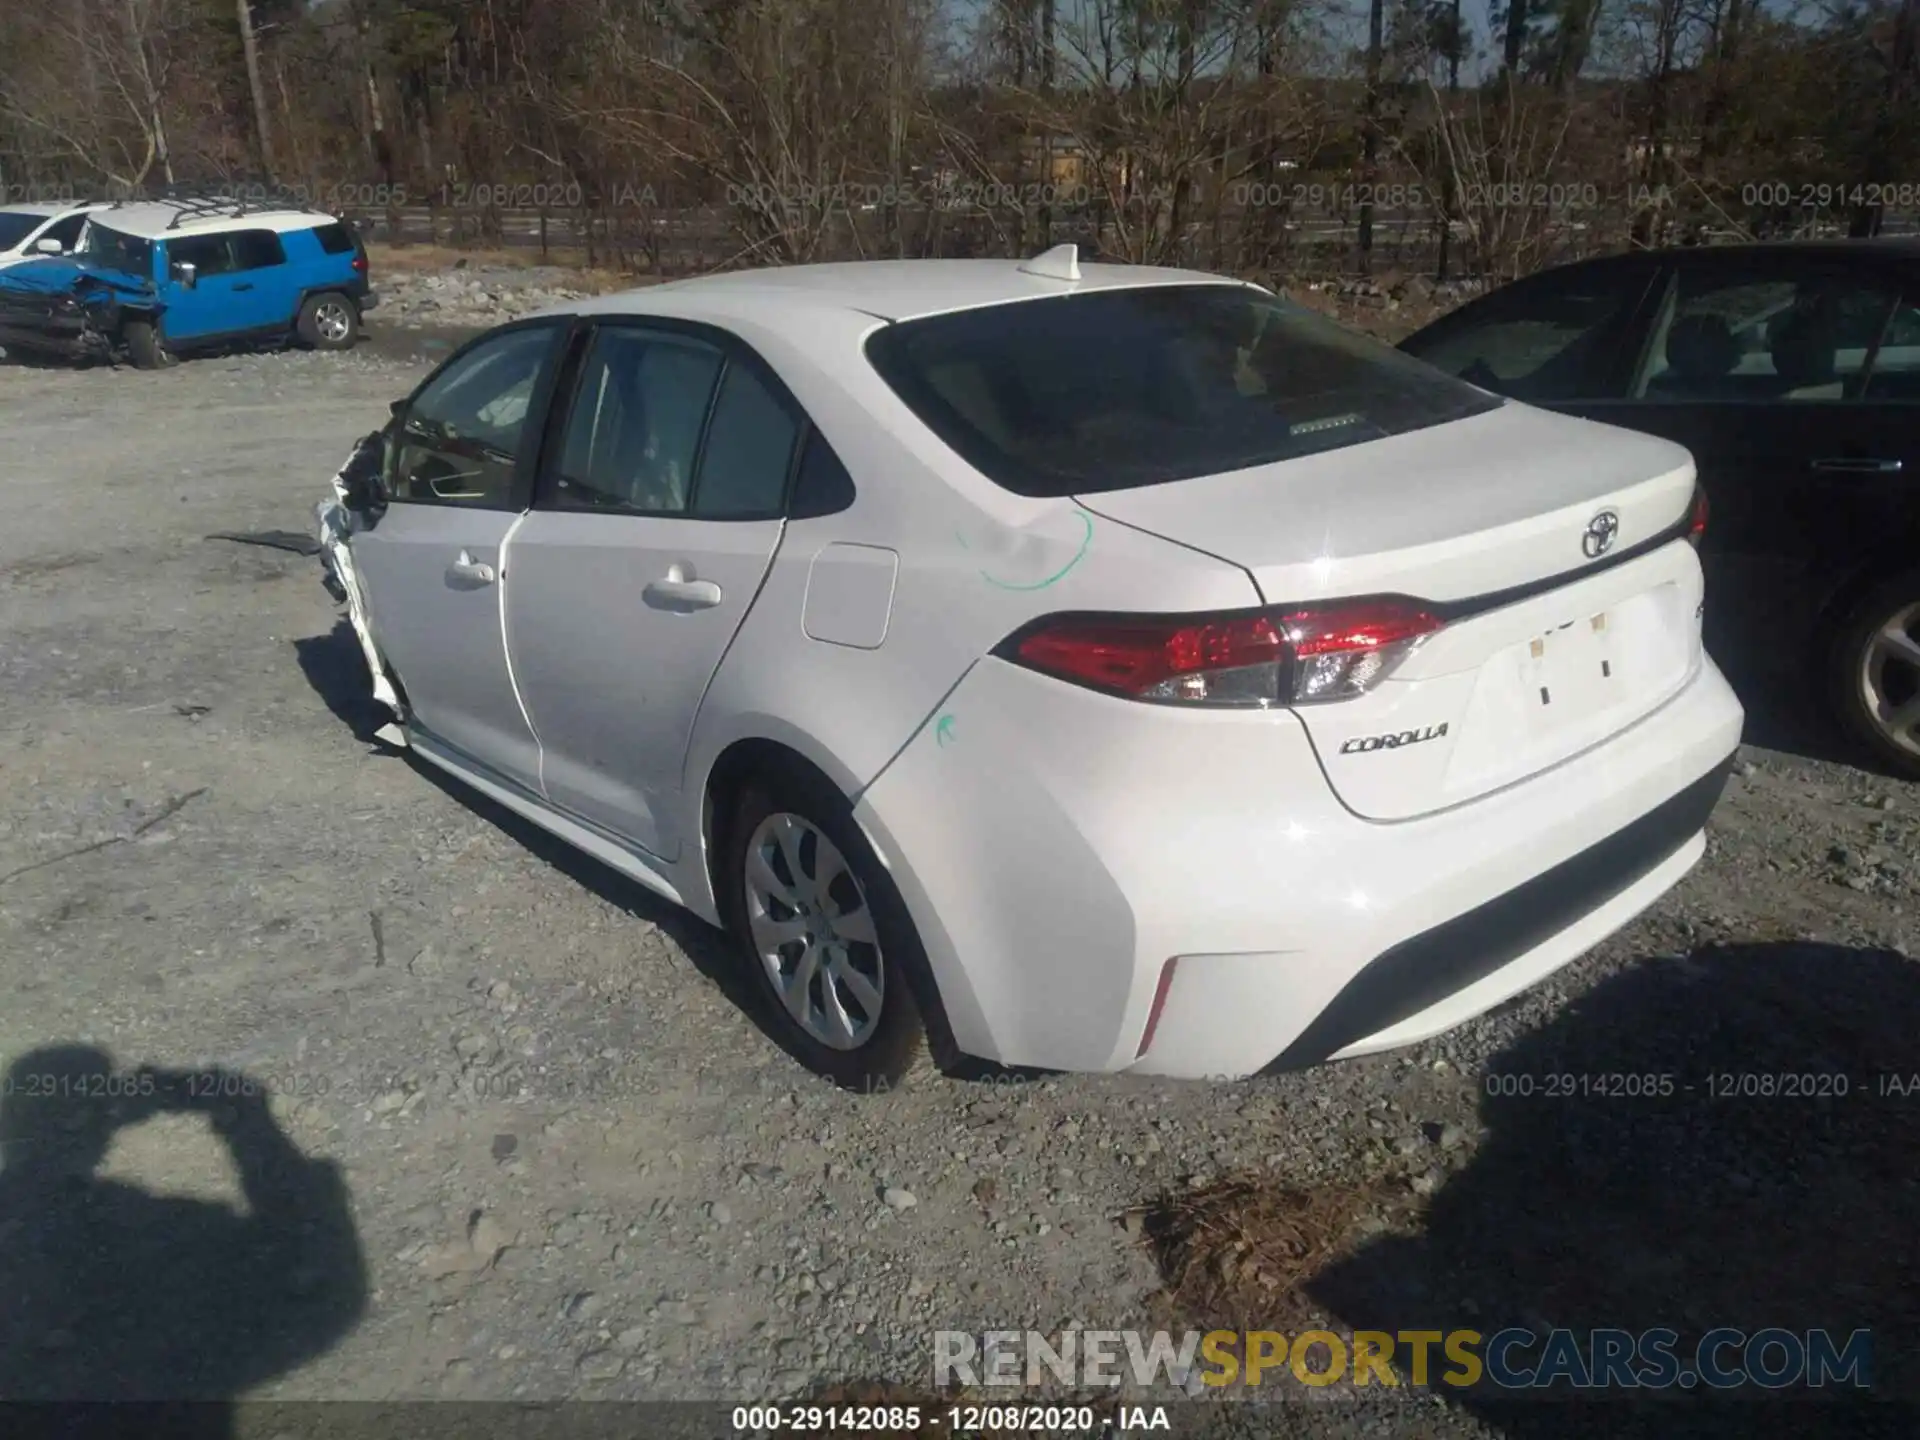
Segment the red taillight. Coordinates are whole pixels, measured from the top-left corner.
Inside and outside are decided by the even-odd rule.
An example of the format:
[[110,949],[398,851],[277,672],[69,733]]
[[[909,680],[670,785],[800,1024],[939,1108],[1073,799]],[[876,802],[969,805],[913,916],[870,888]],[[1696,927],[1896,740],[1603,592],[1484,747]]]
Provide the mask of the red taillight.
[[1701,545],[1709,522],[1710,506],[1707,492],[1703,486],[1696,485],[1687,535],[1689,542],[1697,548]]
[[1368,690],[1422,637],[1441,627],[1440,619],[1409,602],[1386,600],[1272,614],[1209,616],[1057,617],[1034,626],[1012,645],[1010,657],[1036,670],[1129,698],[1223,706],[1254,707],[1345,698]]
[[1264,615],[1195,620],[1186,617],[1094,619],[1065,618],[1030,632],[1016,644],[1015,656],[1030,667],[1104,690],[1143,699],[1183,700],[1217,704],[1256,705],[1275,701],[1278,671],[1287,654],[1273,620]]
[[355,272],[361,274],[367,273],[369,266],[368,258],[363,254],[357,252],[352,262],[352,267]]
[[1295,703],[1342,698],[1367,691],[1422,638],[1441,628],[1443,622],[1428,611],[1406,602],[1378,601],[1325,610],[1293,612],[1282,617],[1283,634],[1296,657],[1291,698]]

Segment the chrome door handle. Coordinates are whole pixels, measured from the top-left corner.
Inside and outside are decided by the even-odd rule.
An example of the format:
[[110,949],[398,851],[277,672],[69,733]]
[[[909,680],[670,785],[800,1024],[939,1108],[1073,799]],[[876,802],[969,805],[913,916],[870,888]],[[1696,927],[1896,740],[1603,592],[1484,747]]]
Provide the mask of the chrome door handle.
[[467,551],[463,550],[456,561],[448,567],[445,573],[446,582],[451,588],[467,590],[482,588],[493,583],[496,577],[494,566],[477,560]]
[[644,587],[643,596],[647,602],[663,608],[686,610],[710,608],[721,603],[723,596],[722,588],[714,582],[688,578],[682,566],[674,564],[666,577],[649,583]]
[[1887,475],[1900,473],[1903,468],[1903,460],[1857,457],[1837,457],[1813,460],[1812,465],[1813,470],[1824,472],[1858,474]]

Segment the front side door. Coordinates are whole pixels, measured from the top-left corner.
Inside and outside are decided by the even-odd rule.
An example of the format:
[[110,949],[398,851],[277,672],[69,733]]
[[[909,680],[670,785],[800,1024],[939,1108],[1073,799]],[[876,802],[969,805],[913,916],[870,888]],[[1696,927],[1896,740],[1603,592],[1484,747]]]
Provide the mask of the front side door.
[[596,330],[577,370],[566,412],[555,411],[531,514],[511,540],[506,601],[507,642],[516,677],[541,746],[543,787],[552,803],[668,861],[683,843],[672,822],[694,719],[707,685],[751,605],[781,539],[785,493],[803,420],[796,405],[760,359],[717,330],[652,322],[606,322]]
[[431,737],[528,789],[538,790],[539,746],[515,693],[502,633],[502,566],[507,537],[522,516],[530,489],[541,422],[565,325],[539,321],[494,332],[450,358],[399,411],[389,431],[385,483],[390,505],[375,525],[353,537],[352,553],[364,585],[375,636],[405,691],[413,722]]
[[[185,235],[166,240],[164,278],[166,305],[163,326],[166,338],[175,344],[203,340],[249,328],[246,294],[234,288],[244,280],[235,273],[235,257],[230,234]],[[192,284],[183,281],[179,267],[193,266]]]
[[1712,507],[1705,554],[1718,631],[1741,640],[1770,635],[1778,659],[1797,666],[1825,595],[1895,534],[1910,530],[1914,474],[1920,467],[1920,434],[1913,402],[1896,393],[1914,383],[1920,355],[1904,344],[1898,280],[1864,263],[1786,254],[1728,263],[1707,252],[1674,261],[1622,397],[1590,411],[1599,418],[1674,440],[1692,451]]

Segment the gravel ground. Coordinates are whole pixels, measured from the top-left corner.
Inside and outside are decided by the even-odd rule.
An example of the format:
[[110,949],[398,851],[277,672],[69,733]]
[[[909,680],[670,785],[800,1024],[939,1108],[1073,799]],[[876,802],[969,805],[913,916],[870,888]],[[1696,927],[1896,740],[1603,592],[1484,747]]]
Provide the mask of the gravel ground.
[[[428,769],[374,747],[356,648],[310,557],[205,537],[216,531],[303,532],[332,468],[442,345],[383,317],[354,355],[267,354],[203,360],[161,373],[0,368],[0,428],[9,462],[0,502],[0,984],[0,1062],[12,1067],[0,1209],[0,1394],[66,1387],[92,1396],[156,1386],[290,1398],[773,1398],[866,1378],[928,1383],[932,1330],[1158,1326],[1175,1307],[1148,1248],[1114,1217],[1213,1176],[1250,1172],[1307,1192],[1350,1196],[1332,1258],[1303,1279],[1293,1303],[1344,1328],[1496,1327],[1501,1323],[1873,1327],[1881,1388],[1914,1389],[1918,1105],[1883,1078],[1919,1073],[1920,975],[1910,958],[1920,886],[1920,790],[1828,759],[1816,741],[1745,752],[1698,871],[1642,920],[1519,1001],[1432,1044],[1299,1075],[1215,1087],[1123,1078],[968,1084],[923,1072],[891,1096],[851,1097],[809,1080],[757,1028],[711,932]],[[1313,1404],[1231,1409],[1243,1434],[1526,1436],[1639,1433],[1624,1406],[1498,1409],[1340,1386]],[[242,1085],[114,1115],[94,1089],[27,1081],[100,1063],[229,1069],[269,1088],[271,1105],[248,1102]],[[1711,1076],[1723,1072],[1844,1076],[1844,1096],[1715,1098]],[[1671,1075],[1667,1096],[1548,1095],[1555,1075]],[[1767,736],[1799,733],[1763,700]]]

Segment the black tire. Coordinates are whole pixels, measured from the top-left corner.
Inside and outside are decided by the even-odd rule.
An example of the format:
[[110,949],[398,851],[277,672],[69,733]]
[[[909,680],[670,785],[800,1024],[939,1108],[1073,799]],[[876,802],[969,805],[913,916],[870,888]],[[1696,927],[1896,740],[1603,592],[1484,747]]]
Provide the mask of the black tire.
[[127,320],[122,327],[122,337],[133,365],[138,369],[153,370],[167,368],[177,363],[177,358],[167,348],[156,324],[146,320]]
[[302,304],[296,323],[296,333],[301,343],[312,349],[334,351],[351,349],[359,338],[361,318],[357,302],[342,292],[327,292],[308,296]]
[[[874,1094],[897,1088],[925,1050],[926,1029],[917,997],[930,982],[923,949],[894,883],[869,847],[844,798],[810,777],[788,774],[752,777],[738,791],[723,843],[722,914],[772,1029],[786,1049],[808,1069],[848,1089]],[[798,816],[819,831],[841,852],[871,915],[878,946],[858,946],[860,965],[877,971],[883,980],[877,1025],[857,1048],[838,1049],[815,1037],[790,1013],[754,943],[745,873],[750,843],[765,820],[781,812]],[[816,985],[833,983],[823,975]]]
[[[1909,779],[1920,780],[1920,748],[1909,749],[1895,740],[1880,721],[1868,692],[1867,678],[1876,638],[1902,612],[1916,612],[1906,623],[1909,636],[1920,637],[1920,569],[1882,579],[1857,601],[1835,628],[1829,648],[1826,691],[1829,708],[1847,737],[1866,754],[1875,758],[1884,768]],[[1880,674],[1882,697],[1897,706],[1920,699],[1920,667],[1890,664]],[[1912,745],[1920,747],[1920,731],[1907,731]]]

